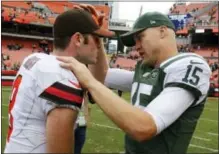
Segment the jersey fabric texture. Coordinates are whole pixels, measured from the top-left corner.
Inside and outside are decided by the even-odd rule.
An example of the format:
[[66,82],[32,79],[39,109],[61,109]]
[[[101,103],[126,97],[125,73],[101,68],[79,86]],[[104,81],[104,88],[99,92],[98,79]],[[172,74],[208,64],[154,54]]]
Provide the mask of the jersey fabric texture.
[[59,66],[59,62],[55,56],[41,53],[37,53],[29,56],[25,58],[18,72],[15,80],[13,86],[11,98],[9,106],[9,128],[6,146],[5,153],[46,153],[46,140],[45,135],[47,114],[55,108],[59,107],[70,108],[73,110],[80,110],[83,100],[83,90],[80,86],[78,81],[72,72],[64,69]]
[[[127,154],[167,154],[186,153],[189,144],[199,118],[204,108],[204,104],[206,100],[209,87],[209,82],[211,71],[207,63],[202,57],[195,54],[186,53],[184,54],[180,54],[169,59],[162,63],[158,68],[154,68],[148,67],[140,62],[137,63],[134,78],[132,85],[131,98],[132,104],[136,107],[144,109],[147,105],[161,93],[165,88],[170,87],[179,87],[184,89],[188,91],[194,95],[195,99],[191,106],[172,124],[164,130],[159,134],[150,140],[141,142],[136,141],[130,136],[126,134],[125,139],[125,149]],[[163,100],[163,105],[165,105],[165,100]]]

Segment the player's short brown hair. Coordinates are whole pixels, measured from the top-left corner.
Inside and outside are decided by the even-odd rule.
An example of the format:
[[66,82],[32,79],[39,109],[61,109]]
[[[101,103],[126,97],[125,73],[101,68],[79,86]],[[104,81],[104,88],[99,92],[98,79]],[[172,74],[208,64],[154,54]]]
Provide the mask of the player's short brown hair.
[[101,37],[111,37],[115,35],[115,33],[103,28],[98,25],[97,20],[97,19],[88,12],[84,10],[76,9],[71,9],[73,10],[69,10],[59,15],[56,19],[53,27],[54,43],[54,47],[57,48],[64,50],[69,44],[71,37],[71,36],[77,32],[81,33],[82,34],[93,34],[97,35]]

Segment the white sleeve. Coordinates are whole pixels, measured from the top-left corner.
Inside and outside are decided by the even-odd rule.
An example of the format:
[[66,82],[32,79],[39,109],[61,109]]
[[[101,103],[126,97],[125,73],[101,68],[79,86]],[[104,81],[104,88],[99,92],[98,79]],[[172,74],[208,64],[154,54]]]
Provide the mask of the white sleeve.
[[147,112],[153,117],[153,118],[157,127],[157,134],[158,134],[163,131],[163,130],[169,126],[179,118],[182,114],[185,111],[190,107],[195,99],[194,95],[190,92],[182,88],[176,87],[168,87],[170,88],[166,88],[143,110]]
[[81,106],[83,102],[83,98],[84,92],[76,78],[73,73],[60,67],[58,63],[48,64],[39,63],[37,68],[36,68],[34,76],[36,79],[36,95],[47,103],[47,105],[44,105],[44,110],[47,114],[52,108],[57,107],[61,107],[70,108],[74,110],[80,110]]
[[130,93],[131,89],[132,83],[134,75],[134,72],[133,71],[129,71],[122,69],[115,69],[117,68],[113,69],[111,68],[110,70],[109,68],[106,76],[105,83],[104,83],[106,86],[110,88],[119,90],[124,91],[129,91]]
[[177,61],[164,69],[166,76],[164,80],[164,88],[171,87],[179,87],[189,91],[195,96],[196,100],[197,101],[194,101],[192,105],[194,106],[199,104],[203,102],[203,101],[207,96],[209,88],[210,82],[211,71],[207,63],[202,58],[189,56],[187,58],[180,60]]

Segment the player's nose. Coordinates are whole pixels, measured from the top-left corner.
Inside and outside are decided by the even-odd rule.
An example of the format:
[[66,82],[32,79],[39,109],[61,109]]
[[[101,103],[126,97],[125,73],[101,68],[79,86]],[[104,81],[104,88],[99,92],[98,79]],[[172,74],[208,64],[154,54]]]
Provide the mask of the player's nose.
[[138,52],[139,52],[141,48],[141,44],[140,41],[136,41],[135,47]]

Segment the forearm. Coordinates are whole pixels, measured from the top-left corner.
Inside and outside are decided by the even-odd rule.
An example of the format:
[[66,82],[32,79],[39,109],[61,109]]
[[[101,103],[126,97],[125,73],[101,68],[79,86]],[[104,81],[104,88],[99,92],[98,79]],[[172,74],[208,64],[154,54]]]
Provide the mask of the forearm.
[[148,139],[152,137],[156,134],[156,130],[153,129],[156,128],[156,127],[152,118],[148,113],[141,110],[135,107],[134,107],[128,103],[123,99],[119,97],[114,93],[110,90],[100,83],[94,81],[91,87],[88,89],[96,103],[97,103],[104,112],[117,126],[137,140],[141,141],[142,140]]
[[134,76],[134,72],[125,70],[124,69],[110,68],[107,73],[104,84],[108,87],[114,89],[120,90],[126,92],[126,91],[130,92],[131,91],[132,83]]
[[98,58],[97,63],[93,65],[89,65],[88,67],[91,72],[96,79],[102,83],[104,83],[105,78],[108,70],[108,62],[104,47],[103,41],[102,40],[98,54]]

